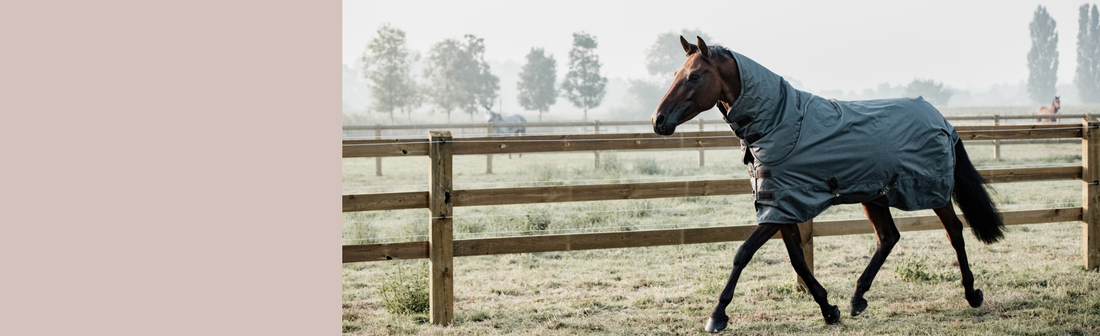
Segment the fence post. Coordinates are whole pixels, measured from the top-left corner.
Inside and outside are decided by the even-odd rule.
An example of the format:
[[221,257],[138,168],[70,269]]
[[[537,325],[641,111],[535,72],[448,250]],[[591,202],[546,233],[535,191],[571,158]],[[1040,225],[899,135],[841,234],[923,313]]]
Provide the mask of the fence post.
[[[802,248],[805,260],[809,270],[810,270],[811,274],[814,272],[814,264],[813,227],[813,218],[808,221],[798,224],[799,231],[802,242]],[[794,273],[795,280],[797,283],[800,291],[805,291],[808,287],[803,279],[798,276],[797,273]]]
[[[1000,145],[999,140],[993,140],[993,145],[994,149],[993,158],[997,160],[1000,156]],[[993,116],[994,126],[998,126],[1000,120],[999,115],[995,114]]]
[[[596,150],[594,153],[594,166],[595,168],[599,168],[600,160],[600,153]],[[599,125],[599,120],[594,120],[594,134],[600,134]]]
[[[492,174],[492,158],[493,160],[492,154],[487,154],[487,159],[486,174]],[[492,136],[493,134],[493,123],[491,120],[487,122],[488,127],[487,128],[487,136]]]
[[[378,176],[382,176],[382,159],[381,157],[377,157],[375,158],[376,164],[376,175]],[[381,124],[376,124],[375,132],[376,138],[377,139],[381,139]]]
[[1097,183],[1100,179],[1100,128],[1100,121],[1094,118],[1088,118],[1083,121],[1082,138],[1082,177],[1083,181],[1082,224],[1082,253],[1084,268],[1089,269],[1100,267],[1100,187]]
[[437,325],[449,325],[453,323],[454,312],[453,305],[453,234],[452,230],[453,210],[451,194],[452,190],[452,137],[450,131],[429,131],[430,140],[429,157],[431,163],[429,180],[430,186],[428,204],[429,212],[429,247],[430,281],[429,297],[430,323]]
[[[698,166],[703,168],[704,164],[704,149],[705,148],[701,147],[698,150]],[[703,132],[704,130],[704,123],[703,118],[699,118],[698,123],[698,128],[699,132]],[[701,142],[703,140],[699,139],[701,140],[697,140],[697,142]]]

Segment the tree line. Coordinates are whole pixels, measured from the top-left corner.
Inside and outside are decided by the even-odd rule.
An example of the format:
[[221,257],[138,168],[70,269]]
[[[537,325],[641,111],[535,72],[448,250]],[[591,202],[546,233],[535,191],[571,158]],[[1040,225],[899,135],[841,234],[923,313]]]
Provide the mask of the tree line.
[[[405,32],[388,24],[383,24],[368,44],[362,58],[364,64],[363,75],[367,80],[372,95],[371,108],[377,112],[388,113],[392,121],[396,112],[410,114],[413,110],[427,104],[433,105],[432,111],[447,113],[448,123],[454,110],[469,114],[472,120],[474,115],[493,108],[499,97],[500,81],[484,58],[486,48],[484,39],[468,34],[459,39],[451,38],[432,45],[425,60],[420,78],[412,73],[413,64],[420,60],[420,55],[407,47]],[[573,46],[569,55],[569,70],[559,85],[557,81],[557,61],[541,48],[531,48],[517,83],[519,104],[527,110],[539,111],[539,120],[561,96],[585,111],[585,120],[589,109],[599,106],[605,94],[607,78],[600,74],[601,63],[596,52],[598,45],[595,37],[583,32],[573,33]]]
[[[413,110],[428,104],[433,112],[444,112],[450,122],[452,112],[457,111],[473,116],[487,109],[493,109],[499,100],[500,81],[484,58],[486,47],[484,39],[468,34],[460,38],[450,38],[434,44],[423,59],[420,74],[413,74],[413,65],[421,60],[421,54],[407,48],[405,32],[385,23],[379,28],[363,54],[363,75],[368,81],[372,110],[388,114],[393,121],[395,112],[410,115]],[[596,52],[598,45],[595,36],[582,32],[573,33],[573,44],[568,56],[568,71],[563,79],[558,80],[557,59],[542,48],[532,47],[519,74],[517,101],[525,110],[538,112],[539,120],[561,96],[583,111],[586,120],[588,110],[600,106],[606,93],[607,78],[600,73],[602,64]],[[698,29],[686,29],[658,34],[654,43],[645,51],[646,71],[657,80],[630,80],[628,110],[651,110],[667,89],[672,73],[683,64],[684,56],[676,36],[712,38]],[[1058,59],[1057,43],[1059,39],[1056,22],[1041,4],[1035,11],[1033,21],[1029,24],[1032,47],[1027,55],[1029,74],[1027,85],[1028,96],[1034,103],[1048,103],[1056,94]],[[1073,81],[1084,103],[1100,103],[1100,14],[1096,5],[1083,4],[1079,8],[1079,28],[1077,36],[1077,67]],[[874,96],[922,96],[934,105],[946,105],[954,93],[942,83],[919,78],[904,86],[880,86]]]
[[[1057,48],[1058,36],[1056,21],[1051,17],[1045,7],[1039,5],[1034,13],[1033,19],[1029,26],[1032,45],[1027,57],[1029,70],[1028,91],[1030,98],[1036,103],[1049,103],[1056,95],[1057,70],[1059,65]],[[1082,103],[1100,103],[1100,14],[1095,4],[1090,5],[1086,3],[1079,7],[1077,43],[1077,66],[1073,82],[1077,88]]]

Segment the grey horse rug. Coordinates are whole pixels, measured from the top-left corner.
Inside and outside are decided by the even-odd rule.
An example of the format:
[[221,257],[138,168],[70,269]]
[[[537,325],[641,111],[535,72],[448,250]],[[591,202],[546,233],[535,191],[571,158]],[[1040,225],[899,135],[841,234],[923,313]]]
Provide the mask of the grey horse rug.
[[960,139],[955,130],[932,105],[920,98],[843,101],[828,100],[794,88],[780,76],[739,53],[732,52],[739,69],[742,87],[739,97],[725,112],[727,121],[741,141],[743,162],[750,168],[758,223],[796,223],[808,221],[833,205],[867,202],[908,211],[938,208],[949,204],[954,181],[955,143]]

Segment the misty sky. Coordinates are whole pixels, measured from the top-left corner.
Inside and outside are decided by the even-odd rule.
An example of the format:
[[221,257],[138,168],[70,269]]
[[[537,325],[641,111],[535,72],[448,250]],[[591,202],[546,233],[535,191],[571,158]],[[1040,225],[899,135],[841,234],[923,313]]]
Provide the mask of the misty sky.
[[1026,55],[1030,47],[1029,25],[1037,5],[1043,4],[1058,23],[1060,60],[1058,83],[1071,83],[1075,66],[1078,7],[1084,2],[1058,1],[888,1],[693,1],[693,9],[667,1],[547,1],[539,3],[508,1],[343,1],[343,63],[354,65],[379,26],[387,22],[405,31],[410,48],[425,54],[433,43],[471,33],[485,39],[487,60],[523,62],[531,47],[541,47],[553,54],[564,73],[573,32],[584,31],[596,36],[604,74],[609,77],[647,78],[643,55],[659,33],[695,27],[712,36],[711,44],[719,43],[752,58],[780,74],[800,81],[808,90],[872,88],[879,83],[906,84],[916,78],[930,78],[961,89],[980,89],[994,84],[1017,83],[1028,78]]

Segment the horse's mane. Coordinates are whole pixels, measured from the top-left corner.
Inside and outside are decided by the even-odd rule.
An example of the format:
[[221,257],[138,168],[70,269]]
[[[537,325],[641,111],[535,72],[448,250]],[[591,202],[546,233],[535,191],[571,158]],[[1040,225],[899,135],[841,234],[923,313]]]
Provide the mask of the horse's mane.
[[733,59],[732,52],[727,48],[721,45],[715,44],[717,45],[708,46],[711,52],[711,57],[717,60],[722,61],[726,60]]

